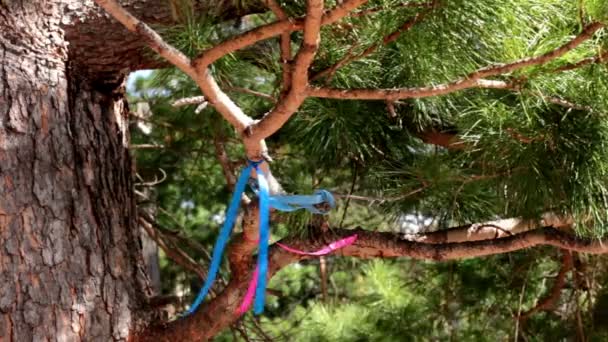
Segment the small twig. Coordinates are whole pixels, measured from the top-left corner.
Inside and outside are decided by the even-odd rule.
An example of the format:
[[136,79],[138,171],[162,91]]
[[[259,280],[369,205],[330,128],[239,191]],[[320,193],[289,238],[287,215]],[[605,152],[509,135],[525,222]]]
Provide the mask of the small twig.
[[[528,276],[526,272],[526,277],[522,286],[522,288],[520,294],[517,316],[519,318],[520,316],[523,303],[523,299],[528,278]],[[514,342],[518,342],[518,337],[520,325],[520,321],[518,318],[515,323],[515,333]]]
[[146,118],[143,117],[134,112],[129,112],[130,116],[131,116],[136,119],[135,120],[151,124],[157,126],[163,127],[169,129],[186,133],[191,134],[193,133],[198,134],[198,133],[195,129],[184,127],[180,127],[164,121],[162,121]]
[[181,230],[173,230],[165,227],[161,225],[145,212],[143,211],[138,214],[149,223],[157,230],[161,232],[164,236],[176,243],[180,242],[186,245],[190,248],[199,252],[205,257],[207,261],[211,261],[211,256],[205,247],[193,239],[189,237],[182,235],[185,229],[177,220],[173,215],[161,207],[158,207],[157,210],[158,210],[174,222],[174,224]]
[[515,129],[511,128],[506,128],[505,130],[511,137],[520,142],[525,144],[529,144],[536,141],[541,141],[545,139],[546,138],[542,135],[536,137],[530,138],[516,131]]
[[390,197],[380,197],[362,196],[358,195],[346,194],[332,193],[334,197],[339,198],[356,200],[363,201],[372,202],[372,203],[376,202],[380,203],[391,202],[401,200],[411,196],[424,190],[429,185],[427,185],[401,195]]
[[213,141],[214,143],[215,153],[219,163],[221,166],[228,186],[230,190],[233,190],[236,183],[236,179],[233,167],[232,168],[232,163],[229,159],[225,149],[224,143],[220,137],[216,135]]
[[164,149],[165,147],[164,145],[160,144],[133,144],[129,146],[129,149],[133,150],[144,149]]
[[427,13],[426,11],[417,14],[412,18],[407,21],[396,30],[382,39],[382,42],[370,46],[361,53],[357,55],[353,55],[349,52],[340,60],[330,67],[319,72],[311,77],[311,82],[325,76],[332,75],[340,68],[356,60],[361,59],[373,53],[381,46],[385,46],[394,41],[404,32],[410,30],[413,26],[424,18]]
[[328,275],[327,268],[327,261],[325,256],[320,256],[319,261],[319,265],[320,279],[321,286],[322,300],[323,302],[327,302],[328,297],[327,282]]
[[172,260],[186,269],[198,274],[199,278],[204,279],[206,275],[206,273],[201,266],[192,259],[189,255],[174,244],[169,245],[164,235],[155,229],[152,223],[148,222],[143,216],[139,216],[139,222],[140,224],[148,234],[158,245]]
[[205,100],[205,96],[198,96],[194,97],[184,98],[174,101],[172,105],[174,107],[178,107],[190,105],[198,105],[195,110],[195,114],[199,114],[201,112],[208,106],[209,102]]
[[257,319],[253,318],[251,318],[251,321],[255,331],[259,334],[263,341],[268,342],[272,342],[273,340],[263,329],[260,325]]
[[238,327],[237,325],[236,329],[244,340],[247,342],[249,342],[251,341],[248,336],[246,332],[244,331],[242,327]]
[[226,88],[226,91],[231,92],[235,92],[247,94],[259,97],[267,100],[273,103],[276,103],[277,101],[274,97],[268,94],[260,92],[245,88],[237,87],[230,87]]
[[201,112],[208,106],[209,102],[204,102],[197,106],[197,107],[194,112],[195,114],[199,114]]
[[[383,6],[377,6],[379,7],[374,7],[367,9],[355,12],[354,12],[349,16],[353,17],[361,17],[376,14],[384,10],[387,10],[387,7]],[[425,7],[429,8],[434,6],[434,2],[427,2],[423,3],[408,1],[409,2],[402,3],[394,6],[394,8],[408,8]],[[390,8],[393,9],[393,7]]]
[[173,107],[178,107],[190,105],[198,105],[207,102],[204,96],[194,96],[196,97],[192,97],[182,98],[175,101],[172,104]]
[[543,97],[547,102],[571,109],[590,112],[592,112],[595,110],[590,106],[578,105],[569,101],[560,98],[554,97]]
[[351,198],[350,196],[353,194],[357,179],[358,173],[358,165],[356,161],[353,161],[353,176],[350,190],[345,202],[344,209],[341,221],[340,220],[339,228],[342,228],[344,222],[347,215],[348,210]]
[[530,316],[539,311],[547,311],[553,309],[556,305],[560,297],[562,289],[563,289],[566,283],[567,273],[573,268],[573,261],[572,254],[566,250],[562,250],[562,258],[561,267],[558,274],[555,279],[553,286],[548,295],[542,299],[532,308],[523,313],[519,314],[518,319],[520,321],[524,324]]
[[504,234],[508,236],[513,236],[514,234],[508,230],[497,225],[493,224],[483,224],[479,225],[471,225],[472,231],[479,231],[486,228],[491,228],[495,230],[495,234],[494,239],[501,238],[499,235],[499,231],[500,232],[506,233]]
[[[291,72],[291,65],[290,65],[292,57],[291,46],[291,35],[289,31],[286,31],[280,34],[280,43],[282,74],[282,79],[283,83],[282,88],[282,93],[286,92],[290,88],[291,84],[292,77]],[[288,20],[289,18],[278,3],[274,0],[265,0],[266,4],[277,17],[280,20]]]
[[161,168],[159,168],[159,170],[162,174],[162,178],[159,180],[156,176],[156,174],[154,181],[148,182],[143,181],[143,178],[141,178],[138,173],[137,176],[142,181],[133,185],[138,186],[151,187],[157,185],[163,182],[167,179],[167,175],[165,171]]
[[602,63],[608,62],[608,50],[595,56],[583,59],[575,63],[571,63],[557,68],[552,71],[554,72],[560,72],[572,70],[591,64]]
[[394,102],[392,101],[386,101],[387,109],[391,118],[395,118],[398,116],[395,109]]
[[311,76],[311,81],[314,81],[322,77],[326,76],[325,84],[327,85],[330,84],[337,70],[346,64],[351,60],[355,60],[354,50],[360,46],[357,42],[349,47],[345,54],[340,60],[330,67]]

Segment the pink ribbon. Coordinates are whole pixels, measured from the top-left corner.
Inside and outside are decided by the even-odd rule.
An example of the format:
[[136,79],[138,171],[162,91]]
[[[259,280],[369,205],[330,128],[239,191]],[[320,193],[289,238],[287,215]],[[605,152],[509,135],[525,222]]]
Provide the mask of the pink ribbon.
[[[289,252],[300,255],[319,256],[326,255],[336,250],[343,248],[352,244],[357,240],[357,235],[355,234],[346,238],[338,240],[319,250],[314,252],[307,252],[292,248],[277,242],[277,245],[283,249]],[[253,301],[257,284],[258,274],[258,267],[256,266],[245,296],[237,311],[238,314],[241,315],[248,311]]]

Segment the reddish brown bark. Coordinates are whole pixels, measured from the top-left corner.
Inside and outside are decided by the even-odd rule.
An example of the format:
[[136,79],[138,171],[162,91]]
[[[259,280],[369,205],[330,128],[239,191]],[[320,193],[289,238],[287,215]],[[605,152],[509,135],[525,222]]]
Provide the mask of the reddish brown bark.
[[[442,261],[485,256],[510,252],[540,245],[549,245],[567,250],[601,254],[608,253],[608,246],[605,242],[580,239],[548,227],[524,232],[520,234],[494,240],[483,240],[436,244],[412,241],[392,233],[383,233],[357,229],[353,230],[339,229],[332,229],[330,234],[316,233],[314,238],[290,238],[281,242],[302,250],[315,250],[339,238],[357,234],[358,238],[355,244],[335,252],[336,255],[349,256],[361,258],[388,258],[407,257],[426,260]],[[194,314],[165,325],[153,327],[136,338],[142,341],[203,341],[211,338],[234,322],[239,318],[236,311],[246,291],[253,267],[251,253],[255,247],[255,242],[250,238],[237,237],[231,247],[230,256],[230,263],[233,276],[225,289],[212,300],[205,304]],[[311,257],[292,254],[274,245],[270,249],[269,277],[273,276],[280,269],[290,264]],[[256,218],[251,216],[246,226],[255,226]]]
[[561,267],[555,279],[552,287],[548,294],[537,303],[534,307],[527,311],[522,313],[518,318],[523,324],[534,314],[537,312],[551,310],[555,308],[561,296],[561,292],[566,284],[567,275],[573,267],[573,258],[571,252],[564,250],[562,253]]
[[126,340],[147,318],[138,311],[144,306],[149,289],[144,273],[139,231],[135,222],[136,210],[132,192],[131,161],[128,152],[127,111],[120,74],[108,79],[84,79],[86,66],[69,59],[69,45],[62,25],[80,15],[84,15],[91,9],[78,1],[11,1],[0,4],[0,341],[84,340],[92,341]]
[[467,147],[465,143],[459,139],[457,135],[453,133],[442,132],[431,129],[431,130],[416,133],[416,136],[420,138],[423,142],[434,145],[443,147],[452,150],[459,150],[464,149]]

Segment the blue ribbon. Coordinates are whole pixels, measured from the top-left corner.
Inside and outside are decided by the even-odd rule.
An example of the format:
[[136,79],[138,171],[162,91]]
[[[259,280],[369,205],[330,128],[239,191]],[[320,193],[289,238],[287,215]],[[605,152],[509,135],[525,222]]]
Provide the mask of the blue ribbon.
[[214,246],[211,262],[206,280],[190,308],[185,314],[188,315],[196,311],[207,295],[212,286],[220,267],[222,259],[222,255],[231,233],[240,207],[241,196],[245,189],[253,165],[250,162],[247,167],[244,168],[239,177],[229,206],[226,214],[226,218],[222,227],[219,235]]
[[259,268],[254,307],[254,311],[255,315],[263,313],[264,309],[267,277],[268,259],[269,226],[270,214],[270,203],[268,183],[262,171],[256,163],[255,168],[257,175],[259,190],[259,237],[258,266]]
[[326,214],[328,209],[315,206],[326,202],[330,208],[335,208],[335,201],[331,193],[325,190],[318,190],[312,195],[282,195],[270,196],[268,182],[260,167],[261,161],[248,161],[248,165],[244,168],[239,177],[226,214],[226,218],[214,247],[210,266],[207,278],[195,300],[185,315],[189,315],[196,311],[207,295],[213,284],[221,265],[223,253],[233,228],[240,206],[241,197],[245,190],[252,169],[256,169],[257,177],[257,186],[250,184],[252,188],[259,198],[259,247],[257,264],[259,268],[257,285],[255,295],[254,314],[262,314],[264,309],[268,266],[268,252],[270,233],[269,225],[271,207],[281,211],[289,212],[301,209],[305,209],[316,214]]

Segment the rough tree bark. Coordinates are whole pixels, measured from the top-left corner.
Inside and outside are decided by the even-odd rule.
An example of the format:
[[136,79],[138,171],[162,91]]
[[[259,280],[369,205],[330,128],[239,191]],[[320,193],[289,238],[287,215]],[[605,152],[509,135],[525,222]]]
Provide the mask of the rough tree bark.
[[[79,340],[125,340],[149,319],[144,310],[150,290],[143,268],[142,245],[133,195],[131,174],[132,164],[128,152],[127,109],[124,97],[124,77],[131,70],[155,67],[165,64],[146,49],[143,41],[130,34],[91,2],[72,0],[2,0],[0,4],[0,341]],[[154,0],[124,1],[126,8],[156,24],[166,24],[175,20],[170,1]],[[230,18],[261,9],[258,5],[238,9],[232,1],[213,3],[220,17]],[[209,1],[192,1],[198,9],[211,6]]]
[[[146,301],[150,291],[142,258],[142,244],[132,189],[132,163],[128,153],[127,109],[124,97],[124,77],[131,70],[156,67],[164,64],[145,47],[145,42],[130,34],[93,3],[75,0],[2,0],[0,4],[0,341],[79,340],[126,340],[140,327],[147,325]],[[130,0],[123,3],[131,11],[155,24],[170,24],[175,18],[169,0]],[[228,0],[213,4],[219,17],[229,18],[260,10],[260,5],[240,8]],[[192,1],[196,9],[210,7],[211,1]]]
[[138,322],[135,311],[142,307],[147,289],[141,266],[140,242],[135,222],[135,203],[132,196],[131,163],[127,148],[128,144],[126,108],[120,76],[108,83],[98,79],[91,81],[81,78],[79,67],[68,60],[68,46],[61,26],[65,4],[54,2],[11,2],[0,11],[0,94],[0,340],[10,341],[75,340],[125,340]]

